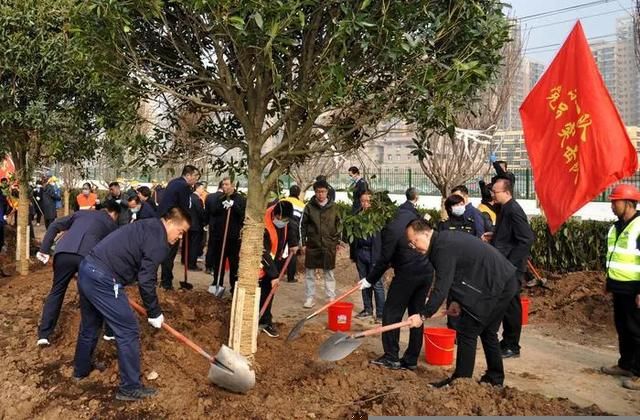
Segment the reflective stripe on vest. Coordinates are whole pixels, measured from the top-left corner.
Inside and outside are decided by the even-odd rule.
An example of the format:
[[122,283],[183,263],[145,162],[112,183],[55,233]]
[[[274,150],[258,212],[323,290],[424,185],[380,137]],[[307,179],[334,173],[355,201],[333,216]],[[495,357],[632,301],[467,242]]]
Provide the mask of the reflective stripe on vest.
[[640,217],[635,217],[616,238],[616,225],[611,226],[608,234],[607,243],[607,255],[606,260],[607,276],[613,280],[622,281],[640,281],[640,250],[637,249],[637,240],[640,235]]

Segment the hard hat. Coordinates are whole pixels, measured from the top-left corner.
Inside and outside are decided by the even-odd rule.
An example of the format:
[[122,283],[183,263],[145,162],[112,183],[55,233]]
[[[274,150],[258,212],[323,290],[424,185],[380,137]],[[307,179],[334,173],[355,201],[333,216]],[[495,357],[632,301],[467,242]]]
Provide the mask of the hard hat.
[[609,197],[610,201],[617,200],[621,200],[640,201],[640,192],[635,186],[628,184],[618,184],[613,190]]

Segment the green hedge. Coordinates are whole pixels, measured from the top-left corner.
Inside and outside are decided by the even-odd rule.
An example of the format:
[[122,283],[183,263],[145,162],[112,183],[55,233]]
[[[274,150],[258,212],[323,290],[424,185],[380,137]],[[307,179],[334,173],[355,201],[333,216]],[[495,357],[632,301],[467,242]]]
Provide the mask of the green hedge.
[[608,230],[612,222],[594,221],[589,220],[581,221],[573,218],[561,226],[553,237],[550,233],[546,221],[541,217],[533,217],[530,222],[536,237],[532,250],[532,259],[536,267],[555,272],[563,272],[587,270],[604,270],[606,251],[607,246],[606,239]]

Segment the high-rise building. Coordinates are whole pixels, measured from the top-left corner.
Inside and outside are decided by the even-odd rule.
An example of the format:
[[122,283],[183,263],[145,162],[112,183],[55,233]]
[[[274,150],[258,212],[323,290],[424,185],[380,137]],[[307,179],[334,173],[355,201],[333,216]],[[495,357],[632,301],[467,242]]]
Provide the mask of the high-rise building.
[[616,37],[615,46],[616,50],[615,59],[615,78],[616,88],[613,97],[617,107],[624,122],[628,125],[640,125],[640,71],[638,68],[635,55],[636,33],[634,27],[632,16],[625,16],[617,19],[616,24]]

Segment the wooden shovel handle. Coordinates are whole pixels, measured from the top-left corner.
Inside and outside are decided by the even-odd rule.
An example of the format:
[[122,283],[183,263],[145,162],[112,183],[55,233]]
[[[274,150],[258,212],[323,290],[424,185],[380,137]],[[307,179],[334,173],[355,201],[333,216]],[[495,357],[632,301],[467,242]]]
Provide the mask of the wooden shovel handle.
[[320,313],[328,308],[334,304],[340,301],[354,292],[360,289],[360,283],[358,282],[350,289],[346,292],[341,295],[334,300],[326,304],[319,309],[317,310],[306,318],[307,320],[312,318],[316,316]]
[[381,326],[366,330],[354,335],[354,338],[358,338],[365,337],[373,335],[376,335],[393,330],[411,326],[411,320],[406,320],[404,321],[384,326]]
[[[277,287],[272,288],[263,305],[260,311],[260,316],[261,318],[264,314],[276,291],[279,286],[275,286]],[[282,280],[282,278],[287,269],[293,254],[289,254],[281,270],[279,275],[278,280]]]
[[527,263],[529,267],[532,271],[536,278],[536,279],[540,280],[541,278],[540,274],[538,272],[531,262],[528,258]]
[[[162,328],[168,332],[172,335],[179,341],[199,354],[206,358],[210,363],[214,363],[215,359],[200,347],[189,339],[173,328],[165,322],[162,323]],[[133,309],[141,315],[147,318],[147,313],[145,309],[130,298],[128,298],[129,302]]]

